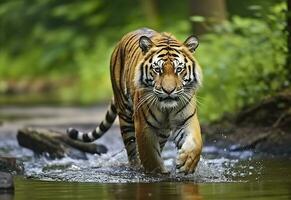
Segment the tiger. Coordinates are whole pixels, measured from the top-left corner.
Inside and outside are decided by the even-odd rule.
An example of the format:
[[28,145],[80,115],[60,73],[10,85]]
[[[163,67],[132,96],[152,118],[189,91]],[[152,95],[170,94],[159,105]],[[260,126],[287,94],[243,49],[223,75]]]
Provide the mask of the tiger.
[[202,74],[200,66],[193,54],[199,44],[198,40],[195,36],[191,35],[182,43],[177,40],[171,33],[160,33],[154,30],[147,28],[142,28],[126,34],[117,44],[111,56],[110,65],[110,73],[113,92],[113,97],[104,119],[97,128],[90,132],[85,133],[73,128],[69,128],[67,132],[70,138],[87,142],[91,142],[101,137],[111,126],[118,115],[120,128],[122,137],[127,154],[129,163],[133,165],[142,167],[144,171],[152,173],[169,173],[165,167],[161,154],[166,142],[169,140],[174,141],[177,150],[176,171],[187,174],[193,173],[199,161],[202,148],[201,130],[197,114],[196,94],[198,89],[202,83]]

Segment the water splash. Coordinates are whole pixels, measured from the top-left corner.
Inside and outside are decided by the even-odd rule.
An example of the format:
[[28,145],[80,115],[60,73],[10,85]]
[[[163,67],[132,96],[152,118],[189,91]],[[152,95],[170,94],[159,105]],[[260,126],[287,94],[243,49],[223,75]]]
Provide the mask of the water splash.
[[[142,170],[129,166],[126,153],[124,149],[120,150],[116,152],[110,151],[106,154],[100,155],[87,155],[88,159],[86,160],[73,159],[69,157],[55,160],[51,160],[43,156],[39,157],[35,157],[31,151],[20,147],[18,145],[15,141],[6,141],[5,144],[1,141],[1,147],[11,155],[19,157],[24,161],[25,175],[26,177],[40,180],[53,181],[84,182],[110,183],[161,182],[167,182],[171,181],[180,182],[230,182],[244,180],[242,178],[253,173],[253,171],[258,169],[250,165],[246,161],[243,165],[241,162],[241,155],[247,155],[250,160],[251,158],[250,154],[241,152],[240,155],[233,155],[229,153],[230,158],[224,157],[228,154],[224,150],[218,149],[215,147],[204,147],[204,155],[201,159],[194,174],[186,175],[177,172],[175,168],[175,160],[177,151],[172,143],[168,142],[162,154],[166,168],[171,172],[165,175],[161,175],[145,174]],[[236,158],[232,156],[237,156]]]

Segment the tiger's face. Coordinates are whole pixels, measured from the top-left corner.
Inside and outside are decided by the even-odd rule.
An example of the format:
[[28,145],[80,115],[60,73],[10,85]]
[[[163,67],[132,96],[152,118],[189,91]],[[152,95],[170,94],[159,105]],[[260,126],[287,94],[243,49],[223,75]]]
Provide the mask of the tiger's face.
[[140,40],[140,46],[145,56],[145,58],[140,69],[139,76],[137,80],[141,88],[145,88],[146,94],[144,95],[154,103],[158,104],[161,108],[175,108],[182,104],[185,104],[190,101],[201,82],[201,74],[199,64],[193,59],[192,54],[198,45],[197,39],[193,36],[188,38],[184,43],[179,45],[175,43],[171,46],[168,40],[169,45],[165,45],[156,44],[143,35]]

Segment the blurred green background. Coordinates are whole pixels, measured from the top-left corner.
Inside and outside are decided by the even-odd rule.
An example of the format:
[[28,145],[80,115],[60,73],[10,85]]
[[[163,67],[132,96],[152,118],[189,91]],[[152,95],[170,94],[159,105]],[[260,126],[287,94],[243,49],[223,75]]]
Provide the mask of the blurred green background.
[[232,0],[121,0],[112,1],[102,0],[1,0],[0,7],[0,106],[16,104],[25,105],[47,104],[68,105],[89,105],[107,102],[112,95],[109,74],[109,64],[111,52],[118,41],[125,33],[141,27],[149,27],[161,32],[172,32],[179,40],[183,41],[191,34],[197,34],[200,40],[200,44],[195,54],[199,61],[204,73],[204,84],[199,93],[200,114],[203,121],[215,120],[220,117],[226,112],[233,112],[247,105],[255,102],[284,88],[289,87],[288,74],[286,62],[287,52],[286,13],[286,2],[275,0],[246,0],[242,1]]

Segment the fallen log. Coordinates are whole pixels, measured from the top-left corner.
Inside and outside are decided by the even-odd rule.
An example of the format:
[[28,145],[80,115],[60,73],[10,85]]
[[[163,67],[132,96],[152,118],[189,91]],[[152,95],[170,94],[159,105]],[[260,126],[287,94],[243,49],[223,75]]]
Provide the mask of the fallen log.
[[53,159],[58,158],[62,158],[66,156],[82,159],[86,159],[85,153],[97,154],[106,153],[108,149],[103,145],[92,143],[86,143],[74,140],[68,137],[66,134],[51,130],[44,129],[38,128],[23,128],[18,131],[17,138],[19,145],[28,148],[32,150],[37,154],[43,155],[47,155]]

